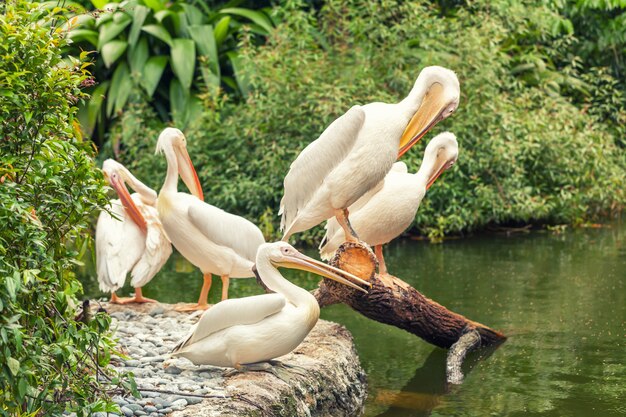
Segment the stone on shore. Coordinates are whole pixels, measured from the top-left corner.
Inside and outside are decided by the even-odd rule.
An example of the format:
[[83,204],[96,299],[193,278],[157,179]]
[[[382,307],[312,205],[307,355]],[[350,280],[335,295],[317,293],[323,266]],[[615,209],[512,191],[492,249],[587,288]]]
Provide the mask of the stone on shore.
[[161,304],[121,305],[106,304],[105,308],[114,318],[112,326],[122,351],[128,358],[112,358],[112,365],[119,370],[132,371],[142,398],[117,397],[113,400],[122,407],[121,415],[143,415],[181,417],[244,416],[354,416],[360,414],[366,395],[366,379],[353,343],[352,335],[342,325],[320,320],[301,345],[294,352],[276,359],[290,366],[280,378],[268,372],[237,373],[229,378],[222,374],[230,369],[203,365],[197,366],[183,358],[169,358],[168,353],[199,318],[200,313],[187,314],[173,311],[174,305]]

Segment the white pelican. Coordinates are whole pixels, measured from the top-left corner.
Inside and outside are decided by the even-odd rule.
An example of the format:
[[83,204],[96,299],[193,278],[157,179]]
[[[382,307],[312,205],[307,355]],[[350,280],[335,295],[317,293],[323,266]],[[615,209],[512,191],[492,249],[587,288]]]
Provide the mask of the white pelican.
[[172,356],[182,356],[197,364],[206,364],[225,367],[232,367],[242,371],[271,369],[270,360],[289,353],[301,343],[317,322],[320,312],[319,305],[312,294],[285,279],[278,271],[278,267],[295,268],[312,272],[365,292],[358,284],[368,286],[369,284],[353,275],[303,255],[287,243],[279,242],[261,244],[256,257],[256,267],[259,275],[265,284],[273,293],[223,301],[206,311],[192,330],[174,349]]
[[458,106],[460,90],[458,79],[452,71],[441,67],[425,67],[419,75],[409,95],[397,104],[373,103],[353,107],[329,126],[318,139],[309,144],[292,164],[284,182],[284,195],[280,204],[281,228],[284,232],[283,240],[287,241],[292,234],[306,230],[333,216],[337,219],[345,234],[346,240],[357,241],[348,221],[348,207],[383,180],[397,158],[403,154],[437,123],[452,114]]
[[[402,162],[396,162],[377,192],[366,194],[349,208],[351,215],[351,223],[359,232],[359,236],[370,245],[375,247],[375,253],[379,262],[379,274],[387,274],[387,272],[382,252],[382,245],[394,239],[410,226],[426,192],[438,177],[456,162],[458,154],[458,146],[455,135],[449,132],[438,134],[426,147],[421,167],[416,174],[408,174],[406,165]],[[343,233],[335,218],[330,218],[326,226],[326,234],[320,246],[320,254],[324,260],[330,258],[343,242]]]
[[[98,219],[95,239],[97,271],[99,286],[102,291],[111,291],[111,303],[152,302],[155,301],[142,296],[141,287],[148,283],[166,262],[172,252],[172,248],[159,219],[156,207],[157,193],[136,179],[122,164],[108,158],[103,164],[102,170],[105,177],[119,196],[119,200],[112,200],[110,204],[111,210],[117,218],[112,217],[108,212],[101,212]],[[128,299],[120,299],[114,292],[122,287],[129,271],[132,277],[131,284],[135,289],[135,297]],[[136,193],[130,195],[126,187],[127,182]]]
[[[211,284],[212,274],[220,274],[223,284],[222,299],[226,299],[228,295],[229,278],[245,278],[254,276],[252,271],[257,249],[265,241],[262,233],[254,224],[243,218],[226,212],[202,201],[203,197],[198,178],[186,149],[186,138],[180,130],[173,128],[166,128],[160,135],[156,146],[157,153],[164,152],[168,165],[166,177],[158,197],[157,209],[164,228],[174,246],[184,257],[201,270],[204,276],[204,282],[198,303],[186,309],[208,309],[207,299]],[[179,174],[193,195],[177,191],[177,184]]]

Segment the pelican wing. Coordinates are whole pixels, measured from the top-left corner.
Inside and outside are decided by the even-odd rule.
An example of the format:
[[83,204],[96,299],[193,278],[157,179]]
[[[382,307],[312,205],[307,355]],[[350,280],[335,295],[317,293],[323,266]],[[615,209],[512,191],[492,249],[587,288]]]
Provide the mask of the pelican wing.
[[212,307],[205,312],[197,323],[190,331],[174,348],[172,353],[178,352],[186,347],[215,333],[221,330],[238,325],[248,325],[257,323],[272,315],[281,311],[286,304],[286,300],[284,296],[277,293],[265,294],[237,299],[230,299],[222,301]]
[[146,285],[160,270],[167,261],[172,252],[172,246],[159,220],[157,210],[153,207],[145,205],[139,207],[143,215],[147,222],[147,233],[145,237],[145,250],[137,263],[131,272],[131,285],[136,288]]
[[115,291],[123,286],[126,276],[141,256],[145,246],[145,236],[133,221],[128,218],[119,200],[112,200],[110,204],[111,211],[117,218],[112,217],[108,212],[101,212],[98,219],[95,238],[97,273],[99,286],[102,291]]
[[231,249],[241,256],[250,261],[255,263],[257,248],[265,242],[264,238],[260,229],[251,222],[241,217],[226,212],[218,208],[198,200],[191,203],[188,209],[189,218],[196,228],[215,244],[226,247]]
[[326,130],[321,134],[319,138],[311,143],[303,150],[292,164],[284,180],[284,195],[281,201],[279,214],[282,214],[281,223],[281,230],[287,230],[299,212],[307,203],[322,184],[329,173],[346,158],[356,142],[360,130],[365,120],[365,113],[360,106],[353,106],[350,110],[330,124]]

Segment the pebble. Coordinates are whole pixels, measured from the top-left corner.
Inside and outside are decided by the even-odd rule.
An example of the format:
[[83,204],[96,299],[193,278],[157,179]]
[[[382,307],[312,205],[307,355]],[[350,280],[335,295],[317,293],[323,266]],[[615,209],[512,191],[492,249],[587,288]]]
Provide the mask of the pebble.
[[[139,416],[162,417],[176,410],[181,410],[190,405],[197,404],[205,399],[200,396],[185,396],[185,394],[205,395],[210,394],[226,395],[224,389],[223,368],[194,365],[186,359],[168,357],[170,351],[183,338],[199,318],[156,306],[146,314],[138,314],[133,311],[116,311],[110,314],[115,319],[112,327],[117,329],[116,337],[128,358],[112,357],[112,364],[118,371],[133,372],[141,398],[115,396],[113,400],[120,408],[120,416],[128,417]],[[172,391],[172,394],[150,391],[151,389]],[[104,417],[97,414],[93,417]]]

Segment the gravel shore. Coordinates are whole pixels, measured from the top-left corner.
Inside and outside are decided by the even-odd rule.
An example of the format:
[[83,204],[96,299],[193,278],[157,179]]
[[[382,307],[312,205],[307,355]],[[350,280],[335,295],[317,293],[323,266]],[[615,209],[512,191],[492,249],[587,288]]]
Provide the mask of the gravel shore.
[[[320,320],[306,339],[293,353],[277,359],[298,368],[289,372],[286,381],[266,372],[254,372],[227,377],[223,375],[227,368],[208,366],[196,366],[184,358],[170,358],[168,353],[198,319],[200,313],[187,314],[173,311],[174,305],[161,304],[128,305],[103,305],[111,316],[120,348],[130,359],[112,358],[113,367],[133,372],[142,398],[126,397],[115,397],[114,401],[121,407],[121,414],[109,414],[109,416],[191,417],[218,416],[354,416],[360,414],[366,394],[365,374],[360,365],[350,333],[340,325]],[[95,417],[105,417],[106,413],[96,413]]]

